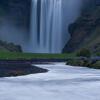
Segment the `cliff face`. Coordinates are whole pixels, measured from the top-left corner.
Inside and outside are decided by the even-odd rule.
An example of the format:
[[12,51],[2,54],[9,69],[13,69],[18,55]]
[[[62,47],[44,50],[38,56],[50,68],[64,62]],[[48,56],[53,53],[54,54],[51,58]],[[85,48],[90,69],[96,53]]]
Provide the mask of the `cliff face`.
[[29,28],[30,13],[31,5],[31,0],[0,0],[0,10],[1,8],[0,12],[1,10],[0,15],[2,11],[3,12],[5,17],[6,17],[6,20],[11,20],[12,21],[18,26],[25,28]]
[[82,13],[80,17],[76,20],[77,21],[69,26],[69,31],[71,34],[71,38],[65,47],[64,46],[63,52],[72,52],[77,50],[81,48],[88,48],[92,51],[95,52],[99,52],[100,50],[100,7],[99,5],[97,6],[96,4],[95,8],[94,8],[90,11],[86,11]]

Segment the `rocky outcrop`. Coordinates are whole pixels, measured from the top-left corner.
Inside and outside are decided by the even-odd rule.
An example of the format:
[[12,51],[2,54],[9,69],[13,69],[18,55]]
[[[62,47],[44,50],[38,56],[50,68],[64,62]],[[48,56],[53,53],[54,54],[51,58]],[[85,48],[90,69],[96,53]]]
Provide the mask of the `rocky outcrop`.
[[22,50],[20,46],[19,45],[15,45],[12,43],[8,43],[0,40],[0,51],[6,52],[4,51],[15,52],[22,52]]
[[95,8],[94,8],[90,11],[86,11],[82,13],[80,17],[76,20],[77,21],[69,26],[69,31],[71,34],[71,38],[65,47],[64,46],[63,52],[71,52],[76,51],[81,48],[87,48],[94,52],[99,52],[100,50],[100,6],[97,6],[96,4]]

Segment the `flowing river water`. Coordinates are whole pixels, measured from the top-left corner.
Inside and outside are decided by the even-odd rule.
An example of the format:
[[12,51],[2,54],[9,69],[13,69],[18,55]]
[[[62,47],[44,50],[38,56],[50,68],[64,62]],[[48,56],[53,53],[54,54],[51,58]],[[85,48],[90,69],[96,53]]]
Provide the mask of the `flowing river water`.
[[63,63],[56,63],[54,64],[36,65],[42,68],[45,68],[49,70],[50,71],[46,73],[34,74],[24,76],[16,77],[4,78],[0,78],[0,100],[100,100],[100,70],[91,69],[87,68],[78,67],[74,67],[62,64]]

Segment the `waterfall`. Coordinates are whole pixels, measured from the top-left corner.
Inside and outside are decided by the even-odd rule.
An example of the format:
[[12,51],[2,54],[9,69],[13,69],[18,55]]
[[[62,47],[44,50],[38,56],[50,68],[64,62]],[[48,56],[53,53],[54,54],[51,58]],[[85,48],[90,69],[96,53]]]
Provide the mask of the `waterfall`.
[[74,21],[77,17],[79,15],[79,11],[81,3],[79,2],[82,0],[32,0],[32,6],[31,23],[30,41],[30,52],[39,53],[61,53],[61,51],[65,44],[68,40],[70,35],[69,36],[68,29],[68,25]]

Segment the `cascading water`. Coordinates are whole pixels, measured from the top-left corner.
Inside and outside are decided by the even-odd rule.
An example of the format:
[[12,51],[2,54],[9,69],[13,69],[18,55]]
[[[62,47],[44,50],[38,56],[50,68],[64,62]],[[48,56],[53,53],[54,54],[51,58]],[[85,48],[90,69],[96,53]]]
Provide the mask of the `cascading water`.
[[79,13],[81,5],[81,0],[32,0],[32,10],[31,23],[31,27],[30,44],[30,52],[41,53],[60,53],[65,44],[68,40],[69,39],[68,26],[71,23],[75,20]]

